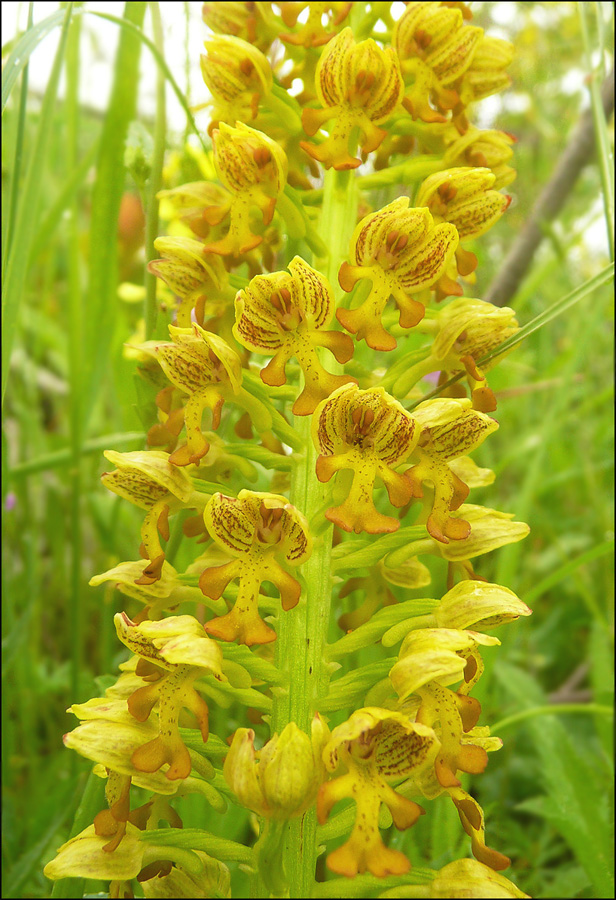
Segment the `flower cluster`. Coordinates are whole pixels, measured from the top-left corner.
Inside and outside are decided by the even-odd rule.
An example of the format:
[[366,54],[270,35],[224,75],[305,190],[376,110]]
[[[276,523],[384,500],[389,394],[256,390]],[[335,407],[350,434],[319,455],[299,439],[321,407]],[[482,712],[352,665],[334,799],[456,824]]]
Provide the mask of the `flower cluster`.
[[[506,86],[512,47],[474,26],[466,3],[413,2],[394,20],[390,3],[204,3],[206,38],[200,68],[210,96],[202,151],[189,150],[204,179],[180,184],[171,166],[159,197],[169,233],[158,238],[148,268],[168,302],[169,320],[127,350],[137,363],[148,449],[104,455],[117,468],[102,475],[103,486],[145,512],[136,546],[90,582],[117,586],[128,608],[115,616],[116,633],[129,654],[106,694],[70,708],[80,723],[63,738],[106,780],[106,803],[87,828],[63,845],[44,871],[49,878],[82,877],[110,881],[109,896],[231,896],[231,861],[243,863],[254,895],[313,896],[318,847],[338,838],[325,857],[328,872],[343,879],[362,873],[408,879],[408,842],[389,847],[380,834],[387,826],[406,832],[428,811],[419,803],[447,794],[455,805],[475,859],[452,860],[433,876],[429,896],[526,896],[500,873],[510,860],[486,844],[484,811],[462,786],[461,774],[479,775],[501,743],[480,720],[481,706],[471,693],[483,671],[482,653],[500,642],[485,632],[531,613],[508,588],[487,582],[474,570],[481,555],[525,537],[529,527],[506,513],[467,501],[470,493],[495,479],[471,457],[497,428],[497,396],[486,380],[502,344],[519,330],[514,313],[465,294],[476,275],[475,241],[496,225],[511,201],[501,190],[513,181],[511,135],[470,125],[471,104]],[[182,834],[182,797],[198,795],[187,811],[190,827]],[[429,396],[422,378],[434,372],[439,387]],[[253,847],[238,843],[252,829],[259,835]],[[201,801],[210,808],[196,823],[193,816]],[[234,824],[228,833],[216,820],[226,814]],[[329,815],[341,801],[354,801],[338,815]]]

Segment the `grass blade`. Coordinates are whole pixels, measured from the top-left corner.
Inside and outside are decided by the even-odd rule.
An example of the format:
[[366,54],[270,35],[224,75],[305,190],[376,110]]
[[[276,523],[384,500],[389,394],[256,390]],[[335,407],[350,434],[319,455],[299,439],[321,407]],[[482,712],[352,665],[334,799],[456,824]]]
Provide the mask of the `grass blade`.
[[1,91],[3,111],[19,75],[27,64],[32,53],[44,38],[56,27],[61,24],[66,17],[66,10],[59,10],[26,31],[13,48],[2,73],[2,87]]
[[87,419],[98,393],[98,385],[102,377],[114,328],[118,268],[116,230],[124,182],[124,146],[129,124],[135,116],[139,81],[139,63],[141,44],[134,33],[143,22],[147,3],[143,2],[130,2],[125,4],[125,18],[134,28],[122,28],[116,57],[114,78],[109,104],[103,125],[96,180],[93,188],[90,238],[89,283],[87,293],[88,316],[84,323],[84,419]]
[[16,216],[16,223],[2,291],[2,327],[4,344],[2,362],[2,384],[1,391],[3,404],[9,374],[11,353],[18,322],[20,301],[24,293],[32,235],[31,221],[36,221],[39,204],[41,181],[41,160],[45,158],[45,148],[48,142],[52,126],[58,85],[63,62],[69,24],[71,20],[73,5],[71,2],[63,14],[64,19],[62,31],[49,80],[44,96],[36,138],[33,146]]

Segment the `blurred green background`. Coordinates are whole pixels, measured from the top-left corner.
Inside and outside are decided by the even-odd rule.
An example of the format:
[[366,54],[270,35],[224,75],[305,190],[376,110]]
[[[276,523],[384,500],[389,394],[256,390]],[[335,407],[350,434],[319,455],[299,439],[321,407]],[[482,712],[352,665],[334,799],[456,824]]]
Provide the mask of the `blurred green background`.
[[[143,425],[137,413],[133,363],[122,356],[123,343],[134,333],[142,308],[118,298],[115,279],[143,283],[143,229],[136,185],[126,169],[95,164],[101,141],[111,160],[123,159],[103,113],[80,98],[78,88],[96,20],[83,15],[60,51],[64,74],[54,103],[53,77],[45,94],[15,85],[4,111],[2,152],[3,267],[22,267],[23,287],[11,356],[3,420],[3,659],[2,663],[3,897],[49,897],[52,887],[40,871],[69,833],[90,765],[63,748],[61,735],[75,724],[65,707],[97,693],[96,677],[112,672],[122,657],[111,618],[123,605],[121,594],[87,587],[88,578],[134,555],[140,512],[101,488],[102,449],[131,450],[143,446]],[[613,897],[612,722],[605,710],[613,699],[613,291],[609,283],[533,334],[503,361],[489,380],[498,397],[499,430],[476,455],[478,464],[494,468],[498,480],[472,500],[511,513],[532,526],[529,539],[479,559],[476,569],[484,578],[507,585],[533,608],[534,616],[506,629],[478,693],[485,721],[504,739],[504,747],[472,788],[486,813],[488,842],[513,858],[512,879],[534,897]],[[588,75],[592,69],[599,84],[612,68],[613,16],[611,3],[477,3],[472,4],[476,24],[516,45],[512,90],[479,104],[475,123],[515,134],[517,179],[507,190],[514,200],[505,218],[473,248],[480,259],[475,296],[483,298],[590,102]],[[510,304],[524,325],[609,264],[599,153],[583,170],[554,222],[544,224],[544,240]],[[394,837],[391,844],[410,851],[412,862],[440,867],[466,850],[455,812],[439,800],[431,805],[428,827]],[[129,118],[139,96],[138,80],[126,84],[126,59],[137,65],[130,45],[123,61],[102,55]],[[186,180],[200,178],[181,131],[168,131],[166,142]],[[200,4],[160,3],[163,25],[186,34],[186,7],[198,19]],[[95,272],[101,273],[106,286],[96,304],[89,286]],[[56,4],[35,4],[34,23],[55,10]],[[121,202],[120,227],[104,218],[114,207]],[[136,113],[152,132],[151,112]],[[6,31],[3,62],[13,46]],[[137,25],[142,4],[131,3]],[[38,48],[29,63],[35,73]]]

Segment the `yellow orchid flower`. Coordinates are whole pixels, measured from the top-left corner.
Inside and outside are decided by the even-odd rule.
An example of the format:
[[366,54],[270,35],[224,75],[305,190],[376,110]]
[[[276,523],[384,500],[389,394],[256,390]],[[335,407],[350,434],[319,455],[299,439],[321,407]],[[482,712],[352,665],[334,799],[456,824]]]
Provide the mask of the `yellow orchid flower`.
[[156,622],[144,621],[136,625],[122,612],[114,617],[118,638],[144,662],[136,670],[151,682],[135,691],[128,699],[128,710],[140,723],[147,720],[154,705],[158,702],[159,735],[133,752],[131,762],[140,772],[155,772],[166,763],[170,765],[165,777],[171,780],[188,777],[192,768],[191,757],[179,734],[178,721],[180,710],[185,706],[195,715],[203,740],[208,738],[208,706],[192,685],[195,679],[208,672],[220,681],[227,680],[221,671],[222,655],[219,645],[204,634],[202,625],[190,616],[170,617]]
[[438,900],[451,900],[462,897],[490,900],[496,898],[500,900],[515,900],[520,897],[530,900],[529,896],[519,890],[515,884],[486,865],[472,859],[465,858],[450,863],[442,868],[429,886],[429,897]]
[[202,17],[205,24],[215,33],[221,35],[233,35],[265,51],[278,35],[269,26],[268,17],[261,14],[260,3],[239,3],[232,0],[216,0],[216,2],[207,2],[202,5]]
[[[259,208],[265,225],[271,222],[278,197],[286,184],[287,162],[284,152],[277,143],[264,134],[240,122],[233,127],[221,121],[212,134],[216,170],[220,180],[231,194],[229,213],[230,217],[229,232],[221,240],[207,244],[204,249],[212,253],[237,256],[257,247],[262,241],[262,237],[253,233],[250,228],[250,209],[255,206]],[[210,224],[217,224],[216,220],[209,218]],[[217,220],[221,220],[226,211]]]
[[[402,702],[415,693],[421,697],[421,705],[417,712],[416,721],[435,728],[441,744],[434,766],[434,773],[441,788],[458,787],[460,783],[456,776],[458,770],[475,773],[482,772],[487,764],[487,754],[482,746],[462,742],[462,736],[475,726],[481,712],[480,703],[467,695],[483,672],[483,664],[478,647],[501,644],[497,638],[470,631],[444,628],[427,628],[411,631],[403,641],[397,662],[390,671],[390,679]],[[456,693],[447,686],[461,681]]]
[[[353,2],[281,2],[279,6],[282,19],[285,25],[289,28],[295,27],[299,15],[303,10],[308,9],[308,17],[297,31],[280,34],[280,39],[287,44],[306,47],[319,47],[331,40],[336,32],[327,29],[340,24],[347,16],[353,5]],[[327,17],[327,24],[323,25],[323,17]]]
[[427,530],[434,539],[446,544],[451,540],[462,540],[470,535],[470,523],[450,517],[450,511],[458,508],[468,495],[469,488],[455,473],[448,463],[469,453],[480,445],[487,436],[498,428],[498,423],[486,415],[471,408],[471,401],[467,399],[446,399],[437,398],[422,402],[413,412],[413,417],[422,430],[415,451],[421,462],[406,471],[405,476],[411,484],[413,497],[424,498],[422,483],[427,481],[433,485],[434,493],[433,498],[425,497],[425,508],[432,507],[426,522]]
[[[220,185],[209,181],[198,181],[183,184],[177,187],[159,191],[156,196],[161,202],[161,208],[166,211],[166,218],[173,219],[177,215],[190,229],[198,238],[210,238],[212,229],[219,225],[224,225],[224,221],[230,209],[231,199],[228,191]],[[212,163],[212,177],[215,177],[215,171]]]
[[484,582],[465,580],[457,584],[443,596],[434,614],[435,623],[440,627],[458,630],[476,626],[488,630],[515,621],[521,616],[527,617],[533,613],[524,602],[512,591],[501,585]]
[[235,301],[236,321],[233,332],[239,343],[257,353],[274,354],[273,358],[260,373],[261,379],[268,385],[283,385],[286,381],[285,366],[291,356],[296,356],[304,375],[304,388],[292,407],[294,415],[310,415],[319,403],[341,385],[355,380],[348,376],[335,376],[324,370],[315,347],[322,346],[330,350],[340,363],[347,362],[353,354],[353,343],[350,337],[340,332],[325,330],[334,315],[335,302],[333,292],[328,281],[297,255],[287,266],[291,274],[280,272],[255,276],[245,289],[238,293]]
[[210,446],[202,431],[201,424],[204,409],[209,408],[212,413],[212,426],[214,430],[219,426],[223,403],[228,399],[247,410],[261,431],[271,428],[271,416],[263,405],[242,387],[241,362],[237,353],[219,336],[206,331],[196,324],[191,328],[184,329],[169,325],[171,342],[148,341],[139,348],[155,358],[171,382],[189,397],[184,409],[184,423],[186,427],[186,443],[170,454],[169,461],[176,466],[199,465],[199,461],[207,453]]
[[352,130],[357,127],[360,132],[360,147],[365,154],[377,149],[387,133],[376,126],[389,118],[402,98],[404,87],[397,57],[391,47],[383,50],[371,39],[356,43],[352,29],[347,27],[330,41],[320,57],[316,70],[315,86],[321,109],[305,108],[302,113],[302,124],[307,135],[312,136],[329,120],[335,120],[327,139],[319,145],[301,141],[300,146],[312,157],[328,168],[332,166],[338,170],[354,169],[361,164],[361,160],[349,154],[349,142]]
[[325,776],[322,753],[329,734],[329,730],[317,712],[313,720],[310,738],[291,721],[279,736],[275,733],[260,751],[255,752],[254,743],[255,732],[251,729],[239,728],[235,733],[223,770],[224,777],[238,799],[243,805],[264,818],[284,821],[300,815],[313,803],[318,789]]
[[101,480],[108,489],[148,512],[141,527],[142,554],[149,562],[135,584],[148,585],[159,580],[165,557],[159,538],[159,531],[165,540],[169,539],[168,517],[170,513],[188,507],[204,508],[204,497],[193,489],[192,481],[186,473],[171,464],[169,455],[162,451],[153,450],[122,453],[108,449],[104,454],[105,458],[118,467],[114,471],[102,473]]
[[198,323],[203,325],[206,299],[221,297],[228,280],[226,271],[218,255],[204,253],[203,243],[195,239],[181,236],[158,237],[154,242],[155,249],[162,254],[162,259],[153,260],[148,263],[148,270],[163,281],[180,299],[180,304],[177,310],[177,322],[179,327],[191,327],[191,312],[194,307]]
[[204,519],[208,532],[217,544],[235,559],[225,565],[204,569],[198,584],[204,594],[213,599],[219,599],[230,582],[239,578],[239,591],[234,607],[227,615],[210,620],[205,627],[208,633],[224,641],[236,641],[249,645],[267,643],[276,639],[276,633],[263,622],[258,613],[258,598],[260,585],[264,580],[272,583],[279,591],[283,610],[289,610],[299,602],[301,586],[281,565],[275,558],[281,557],[286,566],[298,567],[310,556],[312,545],[308,524],[303,515],[281,495],[242,490],[236,499],[217,493],[212,496],[204,512]]
[[508,41],[490,36],[483,35],[475,51],[471,64],[465,72],[457,86],[459,97],[459,103],[454,110],[454,122],[462,133],[466,131],[468,124],[464,110],[472,103],[499,92],[507,88],[511,83],[511,77],[504,71],[512,61],[515,55],[514,45]]
[[400,312],[399,325],[404,328],[411,328],[423,318],[425,309],[423,304],[410,295],[430,287],[441,277],[458,245],[458,235],[455,225],[442,222],[436,226],[428,208],[409,208],[409,198],[400,197],[378,211],[365,216],[358,224],[352,236],[350,248],[351,264],[344,262],[339,273],[339,283],[345,292],[350,292],[358,280],[368,278],[373,282],[369,296],[357,309],[350,310],[339,308],[336,314],[339,321],[350,332],[357,335],[357,340],[365,339],[368,346],[378,350],[392,350],[398,343],[382,325],[381,318],[384,307],[392,294]]
[[[192,773],[181,781],[167,779],[168,764],[153,772],[145,772],[137,768],[132,761],[133,754],[140,748],[157,737],[159,730],[158,714],[154,710],[145,722],[138,722],[128,710],[127,702],[131,695],[143,686],[143,678],[133,673],[123,674],[115,685],[107,690],[104,698],[94,698],[82,704],[73,704],[68,710],[80,719],[80,724],[63,737],[64,745],[96,763],[95,773],[102,774],[113,772],[126,778],[139,788],[162,795],[175,795],[181,787],[182,793],[203,793],[215,805],[216,801],[214,789],[203,778],[212,778],[214,771],[205,758],[189,751],[194,768]],[[133,659],[133,664],[139,664],[138,660]]]
[[168,872],[154,871],[150,868],[146,874],[150,877],[144,878],[143,871],[138,878],[146,898],[156,898],[165,897],[169,898],[228,897],[230,893],[230,873],[228,867],[222,862],[199,850],[191,851],[199,862],[201,871],[189,870],[180,864],[169,866]]
[[203,602],[203,596],[198,588],[182,583],[175,568],[165,560],[162,565],[159,580],[148,585],[136,584],[142,574],[143,562],[139,560],[122,562],[108,570],[92,577],[88,583],[94,587],[110,582],[123,594],[136,599],[145,607],[133,620],[137,623],[146,618],[158,620],[164,610],[174,609],[182,602]]
[[333,872],[350,877],[367,870],[377,877],[406,873],[411,865],[401,852],[385,847],[379,834],[378,819],[381,803],[385,803],[392,813],[395,826],[401,830],[411,827],[424,811],[419,805],[397,793],[386,781],[419,772],[432,764],[438,749],[438,741],[432,728],[411,722],[407,715],[379,708],[367,707],[357,711],[344,723],[333,729],[331,736],[323,751],[323,760],[328,770],[334,772],[341,762],[348,769],[348,773],[322,784],[317,801],[317,816],[321,825],[325,822],[334,804],[348,796],[356,802],[356,814],[354,828],[347,842],[327,856],[327,865]]
[[390,502],[399,508],[409,502],[411,494],[410,482],[394,470],[412,451],[418,439],[418,430],[413,417],[392,397],[381,388],[360,390],[354,384],[340,388],[318,406],[312,421],[312,436],[315,447],[320,451],[316,466],[318,480],[325,482],[342,469],[350,469],[352,473],[352,485],[343,504],[327,510],[326,517],[345,530],[375,534],[397,531],[400,522],[377,511],[372,498],[374,483],[377,476],[385,483]]
[[451,140],[446,139],[447,147],[444,156],[444,163],[447,168],[466,166],[490,169],[496,178],[492,189],[497,190],[507,186],[515,180],[517,174],[515,170],[507,164],[513,155],[512,145],[516,142],[516,138],[511,134],[497,130],[481,130],[473,126],[469,126],[464,135],[460,135],[455,126],[451,126]]
[[519,327],[514,311],[507,307],[499,308],[490,303],[468,297],[461,297],[453,300],[443,308],[430,323],[435,328],[433,342],[429,356],[405,372],[394,384],[394,393],[405,397],[410,388],[424,375],[439,369],[443,380],[464,371],[471,390],[474,408],[482,412],[490,412],[496,410],[496,399],[485,378],[485,374],[503,358],[503,354],[479,368],[476,361],[518,332]]
[[530,529],[526,523],[513,521],[515,515],[473,504],[464,504],[451,514],[452,519],[465,521],[470,528],[470,532],[466,538],[458,539],[446,544],[439,541],[430,541],[431,546],[426,545],[426,551],[462,566],[469,578],[476,578],[469,560],[515,542],[522,540],[528,536]]
[[260,99],[270,92],[273,82],[271,65],[262,52],[250,42],[229,34],[215,35],[204,42],[206,54],[201,56],[201,71],[203,79],[213,98],[212,118],[208,129],[210,133],[220,120],[230,124],[250,118],[256,118]]
[[[404,98],[404,106],[415,119],[421,119],[426,122],[445,122],[447,117],[442,112],[453,108],[461,101],[455,84],[471,65],[475,53],[483,37],[483,29],[465,25],[462,12],[445,4],[429,2],[410,2],[402,16],[396,21],[392,35],[392,43],[399,57],[405,81],[412,82],[411,88]],[[428,99],[432,99],[439,112],[430,106]]]
[[[456,250],[457,272],[463,276],[471,274],[477,266],[477,257],[460,246],[465,242],[479,237],[487,232],[501,217],[511,203],[511,197],[493,189],[497,177],[488,168],[457,167],[438,172],[425,179],[419,188],[415,202],[420,206],[427,206],[436,222],[449,222],[456,226],[460,243]],[[447,276],[441,282],[442,289],[448,293],[461,293],[461,289]]]
[[151,856],[154,851],[160,853],[160,848],[140,841],[138,828],[127,823],[127,832],[119,847],[113,852],[105,851],[106,836],[96,834],[94,825],[89,826],[58,849],[56,857],[46,865],[43,871],[46,877],[55,880],[66,878],[83,878],[118,881],[129,881],[137,876],[142,868],[147,854]]

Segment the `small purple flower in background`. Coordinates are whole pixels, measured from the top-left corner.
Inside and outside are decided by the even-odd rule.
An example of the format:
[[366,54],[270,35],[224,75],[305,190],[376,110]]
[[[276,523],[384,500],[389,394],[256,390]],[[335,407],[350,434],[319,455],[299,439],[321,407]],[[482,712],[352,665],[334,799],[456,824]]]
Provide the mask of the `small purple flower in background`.
[[437,386],[439,378],[440,374],[440,371],[436,371],[426,374],[422,379],[433,384]]
[[12,511],[15,507],[17,503],[17,495],[13,492],[8,492],[5,499],[5,510],[8,512]]

